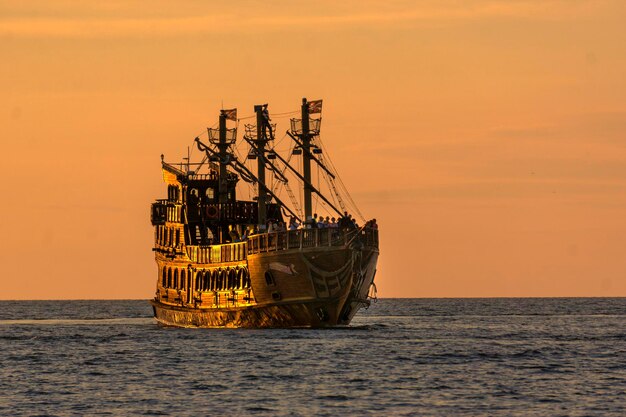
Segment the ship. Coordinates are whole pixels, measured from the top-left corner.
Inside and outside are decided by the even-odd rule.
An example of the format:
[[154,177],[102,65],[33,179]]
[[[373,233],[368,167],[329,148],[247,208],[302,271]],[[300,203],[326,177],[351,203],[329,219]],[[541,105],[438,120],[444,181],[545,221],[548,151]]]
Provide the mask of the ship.
[[[151,301],[156,322],[166,326],[211,328],[215,327],[254,328],[331,327],[348,325],[360,309],[369,307],[376,296],[375,278],[379,251],[378,225],[375,219],[365,220],[349,195],[327,153],[320,136],[322,100],[308,101],[304,98],[300,107],[293,111],[283,139],[290,143],[288,154],[282,155],[275,143],[277,124],[269,117],[268,104],[255,105],[253,115],[237,119],[237,109],[220,110],[218,122],[193,140],[192,146],[187,148],[187,157],[178,162],[167,162],[161,154],[161,168],[163,180],[167,187],[167,198],[157,199],[151,206],[151,222],[154,227],[154,252],[158,271],[155,297]],[[333,221],[313,213],[313,201],[333,215]],[[237,139],[240,120],[252,119],[250,124],[245,124],[243,138]],[[248,199],[238,198],[244,186],[248,186]],[[363,223],[359,224],[349,209],[359,214]],[[190,155],[197,149],[199,155],[195,163]],[[329,190],[321,190],[321,177]]]

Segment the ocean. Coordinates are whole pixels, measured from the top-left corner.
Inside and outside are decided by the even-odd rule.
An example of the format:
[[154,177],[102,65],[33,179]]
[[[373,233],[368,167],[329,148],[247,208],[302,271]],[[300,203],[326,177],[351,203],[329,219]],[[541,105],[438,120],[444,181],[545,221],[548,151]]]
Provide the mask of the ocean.
[[277,416],[397,415],[418,416],[534,416],[626,416],[626,298],[582,298],[508,299],[382,299],[357,315],[350,327],[333,329],[184,329],[160,327],[151,317],[153,311],[146,300],[112,301],[0,301],[0,415],[76,415]]

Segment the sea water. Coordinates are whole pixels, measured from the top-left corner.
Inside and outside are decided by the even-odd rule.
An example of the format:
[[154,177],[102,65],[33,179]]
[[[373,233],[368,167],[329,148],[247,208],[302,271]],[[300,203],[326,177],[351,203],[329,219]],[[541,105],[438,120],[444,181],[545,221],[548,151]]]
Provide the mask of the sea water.
[[152,310],[147,301],[0,301],[0,415],[272,415],[383,415],[471,415],[569,415],[626,416],[626,298],[555,299],[382,299],[357,315],[349,328],[326,329],[182,329],[161,327],[151,317]]

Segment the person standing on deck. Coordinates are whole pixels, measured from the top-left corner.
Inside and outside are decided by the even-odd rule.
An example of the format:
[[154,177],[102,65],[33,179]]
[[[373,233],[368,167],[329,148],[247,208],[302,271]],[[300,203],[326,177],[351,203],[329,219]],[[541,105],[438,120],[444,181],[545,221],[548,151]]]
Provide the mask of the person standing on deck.
[[[264,127],[263,125],[263,130],[265,137],[265,139],[269,140],[273,140],[275,138],[274,137],[271,124],[271,120],[269,116],[268,105],[267,103],[263,105],[262,114]],[[269,130],[269,138],[267,135],[265,130]]]
[[297,230],[299,227],[300,226],[298,222],[294,216],[291,216],[289,226],[289,230]]

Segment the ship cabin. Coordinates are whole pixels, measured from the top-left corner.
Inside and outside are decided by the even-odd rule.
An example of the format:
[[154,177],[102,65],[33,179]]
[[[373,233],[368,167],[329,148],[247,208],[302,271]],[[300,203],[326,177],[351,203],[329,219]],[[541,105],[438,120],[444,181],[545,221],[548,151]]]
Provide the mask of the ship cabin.
[[[167,185],[167,199],[160,199],[153,203],[151,213],[152,224],[157,227],[157,241],[165,244],[161,246],[181,249],[183,242],[185,246],[201,246],[218,245],[243,241],[245,237],[256,230],[258,215],[258,203],[254,201],[237,201],[236,186],[239,180],[238,174],[228,171],[226,177],[225,192],[220,203],[220,178],[218,169],[211,163],[208,173],[198,174],[181,163],[178,167],[162,161],[163,180]],[[267,203],[267,218],[277,222],[285,222],[279,205],[275,203]],[[161,235],[168,239],[159,239]],[[174,227],[166,227],[168,224]]]

